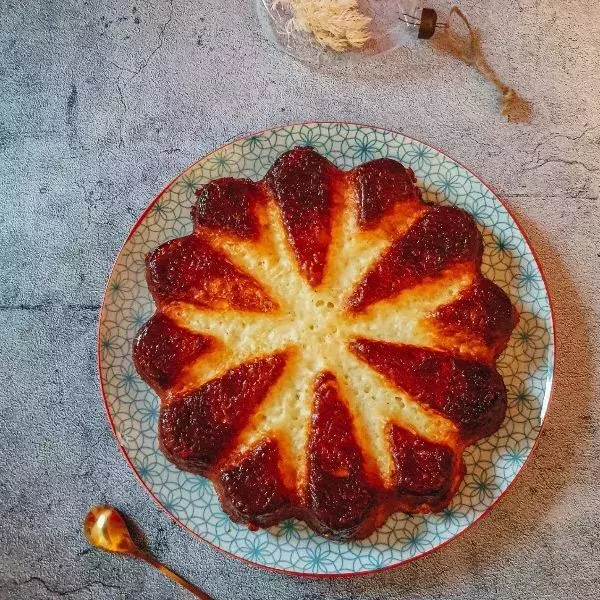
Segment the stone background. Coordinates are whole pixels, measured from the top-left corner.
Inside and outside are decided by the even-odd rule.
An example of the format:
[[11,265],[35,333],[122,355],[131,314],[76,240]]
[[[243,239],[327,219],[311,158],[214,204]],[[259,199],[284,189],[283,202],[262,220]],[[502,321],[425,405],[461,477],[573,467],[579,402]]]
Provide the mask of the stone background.
[[[81,521],[90,505],[107,501],[132,516],[147,533],[148,545],[156,555],[219,599],[490,598],[598,598],[600,551],[600,401],[600,4],[595,0],[464,0],[460,6],[483,31],[489,58],[498,73],[535,103],[535,117],[531,126],[509,125],[498,115],[496,95],[470,67],[433,53],[425,43],[334,73],[317,73],[279,53],[264,40],[250,0],[129,0],[0,0],[0,547],[0,599],[188,598],[188,594],[143,564],[90,550],[81,533]],[[108,271],[127,232],[148,202],[172,177],[203,154],[239,133],[301,120],[350,120],[396,129],[442,148],[491,183],[525,227],[546,271],[555,306],[558,336],[558,360],[554,398],[539,447],[517,484],[487,519],[437,553],[392,572],[347,580],[311,580],[266,573],[223,556],[171,523],[138,485],[113,441],[99,396],[95,351],[97,317]]]

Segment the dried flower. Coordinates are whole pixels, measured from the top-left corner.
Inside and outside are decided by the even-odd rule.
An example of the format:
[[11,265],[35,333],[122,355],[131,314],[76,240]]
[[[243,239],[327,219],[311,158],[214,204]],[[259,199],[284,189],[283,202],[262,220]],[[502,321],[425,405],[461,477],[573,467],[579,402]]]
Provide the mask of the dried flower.
[[273,0],[271,4],[273,8],[281,6],[290,10],[293,15],[285,26],[288,32],[294,30],[312,34],[318,43],[338,52],[342,52],[352,48],[361,48],[370,38],[368,26],[372,19],[361,13],[357,0]]

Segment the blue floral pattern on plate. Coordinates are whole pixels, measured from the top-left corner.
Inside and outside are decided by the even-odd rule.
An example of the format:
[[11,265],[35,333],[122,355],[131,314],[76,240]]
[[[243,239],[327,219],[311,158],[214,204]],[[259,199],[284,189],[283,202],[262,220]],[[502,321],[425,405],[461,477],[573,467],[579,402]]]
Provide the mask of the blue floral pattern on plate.
[[[223,551],[257,565],[301,574],[332,575],[370,572],[399,564],[422,555],[448,541],[475,522],[500,498],[522,467],[533,448],[546,413],[551,390],[554,359],[553,324],[549,300],[541,272],[527,242],[513,218],[491,190],[459,164],[433,148],[405,136],[382,129],[342,123],[316,123],[285,126],[233,140],[202,159],[178,176],[157,198],[135,226],[117,258],[108,283],[101,313],[98,346],[100,376],[107,410],[119,444],[142,482],[166,511],[193,532]],[[509,294],[521,313],[521,320],[498,364],[509,391],[509,410],[503,426],[496,434],[468,448],[463,456],[467,467],[465,480],[450,506],[439,514],[420,515],[395,514],[367,540],[341,543],[328,541],[293,519],[257,533],[235,524],[222,512],[211,484],[203,478],[176,470],[158,450],[156,431],[158,398],[140,379],[132,365],[131,344],[134,335],[154,309],[145,281],[144,255],[163,242],[191,231],[190,209],[197,186],[222,176],[261,178],[275,159],[283,152],[297,145],[310,145],[345,170],[372,159],[390,156],[413,169],[427,200],[462,207],[476,218],[485,242],[483,272]]]

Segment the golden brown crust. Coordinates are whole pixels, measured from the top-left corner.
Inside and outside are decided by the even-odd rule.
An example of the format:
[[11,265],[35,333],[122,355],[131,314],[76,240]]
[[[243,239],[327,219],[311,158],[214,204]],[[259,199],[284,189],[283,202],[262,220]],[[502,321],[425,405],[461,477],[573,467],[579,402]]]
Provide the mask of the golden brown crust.
[[450,501],[465,474],[461,455],[466,445],[497,430],[506,411],[506,390],[494,362],[506,345],[519,317],[504,292],[481,275],[482,238],[471,216],[456,208],[430,205],[422,200],[412,172],[390,158],[369,162],[345,174],[310,148],[297,148],[280,156],[261,182],[228,178],[212,181],[199,190],[193,211],[194,234],[165,243],[147,257],[147,280],[159,310],[141,330],[133,347],[137,372],[160,394],[159,442],[164,453],[179,468],[202,474],[212,479],[224,510],[235,520],[252,528],[270,526],[292,516],[306,521],[315,531],[335,539],[365,538],[394,511],[425,512],[442,510]]

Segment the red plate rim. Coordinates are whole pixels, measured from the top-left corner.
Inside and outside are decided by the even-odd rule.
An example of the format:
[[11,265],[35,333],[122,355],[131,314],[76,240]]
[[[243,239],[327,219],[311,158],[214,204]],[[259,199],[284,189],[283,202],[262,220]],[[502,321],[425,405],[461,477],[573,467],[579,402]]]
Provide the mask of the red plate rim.
[[461,162],[453,158],[437,147],[401,132],[369,124],[341,121],[305,121],[279,125],[258,131],[233,137],[217,148],[199,158],[197,162],[208,157],[234,142],[247,139],[257,135],[297,126],[318,125],[347,125],[375,129],[404,137],[429,147],[458,164],[490,190],[510,216],[528,245],[541,275],[548,298],[552,328],[553,355],[552,360],[552,375],[550,379],[550,390],[547,396],[547,407],[542,418],[538,432],[530,452],[521,467],[507,487],[493,503],[471,523],[452,537],[427,551],[394,564],[376,569],[346,573],[309,573],[276,568],[251,561],[227,551],[209,541],[188,527],[168,510],[150,489],[139,474],[120,441],[116,429],[108,404],[102,378],[100,338],[100,331],[108,287],[118,260],[125,246],[152,208],[173,184],[189,167],[183,170],[166,185],[155,197],[137,219],[120,248],[110,270],[102,299],[97,331],[97,367],[99,383],[105,410],[115,441],[137,480],[158,506],[176,523],[191,534],[226,556],[270,572],[286,575],[292,575],[303,578],[318,579],[346,578],[371,575],[396,569],[438,551],[461,536],[490,514],[492,510],[507,494],[530,460],[538,445],[551,403],[554,386],[554,370],[556,362],[556,324],[552,299],[546,276],[538,256],[526,233],[513,213],[492,186],[475,174]]

